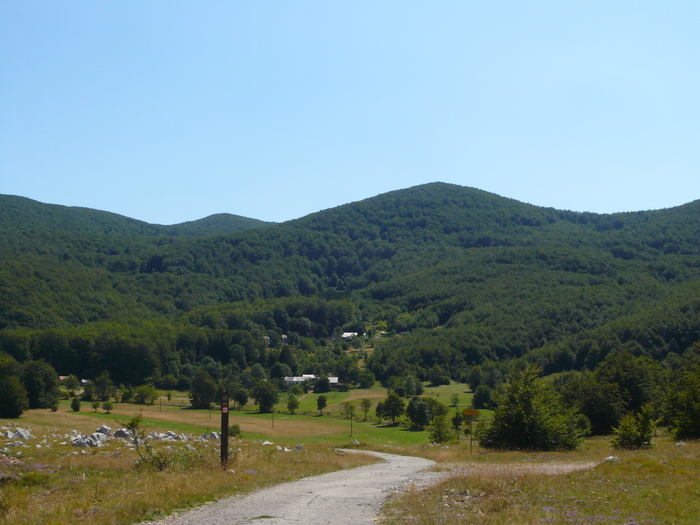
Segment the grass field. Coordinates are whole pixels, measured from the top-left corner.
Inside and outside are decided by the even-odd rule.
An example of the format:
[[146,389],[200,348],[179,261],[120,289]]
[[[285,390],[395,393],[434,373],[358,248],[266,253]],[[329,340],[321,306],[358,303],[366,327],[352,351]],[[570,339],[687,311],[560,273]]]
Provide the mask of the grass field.
[[[0,525],[88,522],[92,524],[135,523],[230,494],[245,492],[270,484],[337,469],[347,468],[374,461],[361,455],[338,456],[332,447],[347,446],[428,457],[438,462],[437,470],[449,471],[451,478],[425,490],[415,490],[391,500],[384,517],[387,523],[572,524],[700,524],[700,443],[690,442],[682,447],[660,432],[654,449],[634,452],[612,450],[606,438],[588,439],[579,451],[564,453],[502,453],[481,450],[475,442],[471,451],[468,441],[432,446],[426,432],[364,420],[359,404],[363,397],[373,401],[370,417],[387,392],[379,386],[370,389],[326,394],[329,404],[321,417],[316,409],[316,394],[305,395],[295,416],[286,412],[286,397],[282,397],[274,415],[257,413],[254,405],[232,411],[229,423],[241,425],[244,439],[232,445],[234,453],[227,473],[220,468],[217,441],[195,444],[194,463],[186,468],[174,466],[164,472],[135,470],[136,452],[115,439],[104,447],[86,450],[60,444],[71,429],[88,435],[104,424],[117,428],[116,420],[126,420],[141,410],[146,431],[173,431],[194,436],[220,429],[220,411],[190,410],[184,393],[172,393],[170,402],[164,396],[152,406],[117,404],[111,414],[93,411],[84,403],[82,412],[72,412],[65,400],[57,412],[33,409],[11,423],[30,429],[37,439],[20,448],[12,448],[12,453],[21,452],[22,465],[14,467],[0,463]],[[469,407],[471,396],[460,383],[426,389],[425,393],[448,405],[451,394],[459,395],[459,406],[450,408],[450,413]],[[346,401],[357,406],[350,437],[350,421],[341,417]],[[302,453],[278,451],[276,445],[290,447],[302,443]],[[602,461],[613,453],[620,461]],[[274,442],[274,446],[262,445],[263,439]],[[484,410],[482,419],[489,419],[491,414]],[[351,444],[356,438],[362,445]]]
[[[36,439],[27,440],[24,447],[11,447],[12,460],[0,454],[0,524],[60,524],[88,522],[95,525],[134,523],[167,515],[177,509],[198,505],[226,495],[244,493],[269,485],[340,469],[371,463],[376,459],[359,454],[339,455],[326,444],[305,443],[301,451],[286,452],[250,439],[231,443],[232,456],[226,472],[221,468],[218,441],[187,442],[194,450],[186,452],[185,443],[155,443],[157,450],[168,455],[168,447],[174,447],[187,461],[171,465],[163,473],[156,469],[138,470],[133,466],[138,457],[137,452],[120,440],[110,440],[103,447],[87,449],[72,447],[65,436],[72,430],[91,435],[102,423],[116,428],[115,419],[131,417],[134,406],[120,405],[116,413],[70,412],[64,403],[57,412],[30,410],[17,420],[0,422],[0,427],[11,423],[30,430]],[[207,430],[208,414],[188,412],[189,418],[180,408],[155,406],[144,409],[146,430],[171,430],[197,436]],[[0,447],[8,442],[0,440]]]
[[[700,443],[694,442],[679,446],[669,437],[659,436],[653,449],[638,451],[611,451],[609,443],[604,438],[590,439],[578,452],[541,454],[480,452],[466,461],[442,463],[444,469],[454,469],[454,477],[424,491],[413,491],[394,499],[386,509],[386,524],[467,524],[492,525],[515,524],[645,525],[649,524],[688,525],[700,523]],[[618,460],[604,461],[614,453]]]

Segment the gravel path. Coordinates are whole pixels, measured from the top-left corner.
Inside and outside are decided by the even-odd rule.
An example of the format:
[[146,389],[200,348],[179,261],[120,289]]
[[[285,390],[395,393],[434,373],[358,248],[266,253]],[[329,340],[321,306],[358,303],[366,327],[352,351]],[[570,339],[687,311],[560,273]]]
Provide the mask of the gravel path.
[[435,473],[420,472],[433,465],[433,461],[416,457],[361,451],[382,458],[384,462],[348,470],[344,470],[270,487],[248,495],[229,498],[156,522],[150,525],[237,525],[241,524],[274,525],[301,524],[309,525],[332,524],[337,525],[375,522],[387,495],[406,489],[412,484],[419,486],[435,480]]

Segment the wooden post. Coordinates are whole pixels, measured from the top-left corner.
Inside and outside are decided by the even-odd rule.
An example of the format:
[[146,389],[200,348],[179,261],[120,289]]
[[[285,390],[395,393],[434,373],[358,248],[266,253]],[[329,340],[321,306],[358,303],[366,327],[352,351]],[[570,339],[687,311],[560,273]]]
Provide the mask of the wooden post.
[[470,429],[470,456],[472,453],[473,431],[473,423],[474,419],[478,418],[479,414],[479,410],[471,409],[464,409],[463,412],[463,416],[467,417],[469,421]]
[[228,438],[229,416],[229,391],[227,390],[222,394],[221,403],[221,431],[220,435],[221,439],[221,465],[224,470],[227,468],[228,456]]

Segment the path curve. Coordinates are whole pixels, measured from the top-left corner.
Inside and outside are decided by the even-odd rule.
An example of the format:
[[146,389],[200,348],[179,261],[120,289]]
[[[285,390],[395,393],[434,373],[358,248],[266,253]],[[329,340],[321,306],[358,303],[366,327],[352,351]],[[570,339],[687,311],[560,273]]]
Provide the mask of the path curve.
[[419,473],[435,463],[423,458],[365,451],[348,451],[374,455],[385,461],[375,464],[307,478],[270,487],[245,496],[229,497],[199,508],[155,522],[149,525],[241,525],[245,524],[268,525],[283,525],[300,524],[311,525],[332,524],[336,525],[353,524],[367,524],[375,521],[387,496],[413,483],[419,484],[430,477]]

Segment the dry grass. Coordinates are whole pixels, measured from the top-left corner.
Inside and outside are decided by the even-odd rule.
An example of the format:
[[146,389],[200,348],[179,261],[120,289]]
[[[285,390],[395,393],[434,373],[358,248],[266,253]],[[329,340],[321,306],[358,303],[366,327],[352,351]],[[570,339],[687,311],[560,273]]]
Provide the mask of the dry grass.
[[[498,525],[505,524],[586,524],[634,525],[651,524],[700,524],[700,443],[689,443],[683,447],[676,447],[673,441],[661,438],[656,448],[646,451],[626,452],[612,451],[604,440],[590,440],[582,452],[556,454],[494,453],[476,456],[469,462],[441,464],[438,469],[451,471],[445,480],[423,491],[416,490],[394,500],[386,509],[385,523]],[[603,457],[613,455],[619,457],[619,461],[600,461]]]
[[[91,434],[101,423],[92,418],[69,417],[65,414],[31,410],[28,417],[23,416],[22,426],[30,429],[37,439],[27,442],[29,446],[21,449],[23,465],[17,466],[0,463],[0,525],[89,523],[93,525],[134,523],[164,516],[178,509],[190,507],[228,495],[249,492],[265,486],[331,471],[363,465],[375,462],[375,458],[359,454],[338,455],[323,445],[306,445],[302,451],[286,452],[277,450],[275,446],[246,441],[238,442],[230,448],[235,452],[226,472],[221,469],[216,441],[193,444],[199,451],[192,454],[199,459],[190,466],[170,468],[163,472],[137,471],[133,465],[138,455],[119,440],[112,440],[104,447],[87,450],[59,444],[65,439],[51,438],[51,434],[65,434],[69,428]],[[45,437],[49,446],[35,447]],[[185,445],[162,443],[160,447]]]

